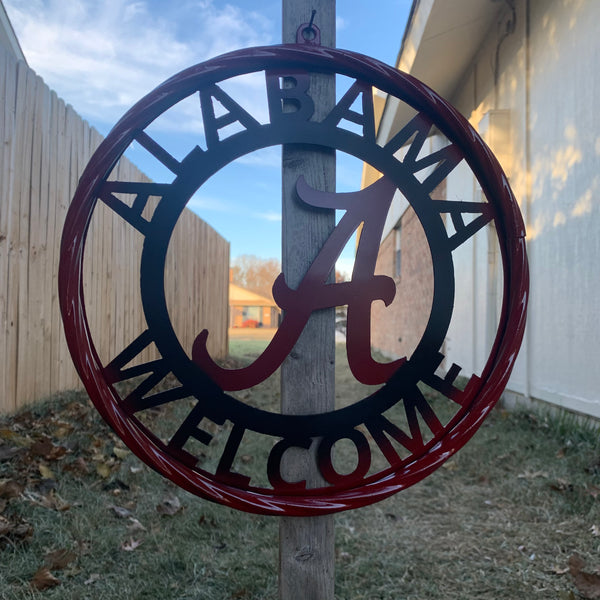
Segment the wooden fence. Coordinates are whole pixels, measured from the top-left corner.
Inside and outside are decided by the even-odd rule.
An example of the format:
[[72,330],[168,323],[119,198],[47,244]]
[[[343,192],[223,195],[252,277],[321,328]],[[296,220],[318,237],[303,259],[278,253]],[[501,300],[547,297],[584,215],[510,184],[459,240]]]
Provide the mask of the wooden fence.
[[[31,402],[48,397],[57,392],[82,387],[70,360],[59,312],[57,277],[61,232],[67,209],[82,171],[102,138],[68,106],[22,61],[17,61],[0,46],[0,270],[0,413],[10,413]],[[101,205],[94,215],[86,248],[84,291],[92,333],[101,358],[108,360],[114,357],[145,329],[139,290],[139,261],[142,238],[117,215]],[[190,349],[193,337],[210,323],[209,349],[216,356],[224,356],[227,346],[229,244],[201,219],[186,210],[178,223],[169,251],[166,278],[170,315],[184,348]],[[122,158],[116,176],[119,180],[149,181],[133,164]]]

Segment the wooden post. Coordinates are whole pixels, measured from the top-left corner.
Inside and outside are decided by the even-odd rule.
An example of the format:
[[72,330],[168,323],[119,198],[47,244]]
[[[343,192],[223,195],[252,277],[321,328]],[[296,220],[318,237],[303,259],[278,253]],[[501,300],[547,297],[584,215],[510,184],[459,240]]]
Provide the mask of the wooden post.
[[[282,267],[288,285],[295,289],[335,226],[335,211],[310,209],[299,204],[295,197],[295,185],[299,176],[303,175],[310,186],[323,191],[335,192],[335,151],[314,146],[284,145],[282,152]],[[334,600],[334,525],[332,516],[295,518],[291,517],[282,518],[280,524],[279,596],[281,600]],[[308,414],[328,411],[334,409],[335,308],[314,312],[303,333],[282,366],[281,377],[282,412],[290,414]],[[316,11],[314,21],[321,31],[321,45],[335,47],[335,0],[282,0],[283,14],[283,43],[295,43],[298,26],[311,20],[312,10]],[[311,96],[315,103],[315,119],[321,119],[335,104],[335,77],[328,75],[312,75],[311,80]],[[305,479],[314,486],[320,485],[318,472],[308,473],[309,465],[306,456],[291,457],[286,461],[285,474],[291,481]]]

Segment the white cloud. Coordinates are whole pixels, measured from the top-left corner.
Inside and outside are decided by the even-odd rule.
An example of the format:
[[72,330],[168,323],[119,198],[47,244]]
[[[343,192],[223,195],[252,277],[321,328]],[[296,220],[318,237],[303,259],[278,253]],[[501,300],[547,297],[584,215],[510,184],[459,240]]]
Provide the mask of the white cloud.
[[340,16],[336,16],[336,31],[338,32],[343,30],[347,28],[348,24],[347,20]]
[[261,213],[257,213],[256,216],[257,217],[263,220],[265,220],[271,222],[281,222],[282,218],[282,217],[281,213],[273,211],[266,211],[268,212]]
[[[274,25],[263,15],[234,6],[209,0],[151,4],[148,0],[105,0],[101,3],[90,0],[5,0],[5,5],[29,64],[43,77],[47,84],[87,119],[113,123],[138,100],[164,80],[186,67],[231,50],[245,47],[272,43]],[[245,96],[252,99],[252,83],[244,85],[251,90]]]
[[223,213],[237,213],[239,208],[230,203],[221,199],[203,196],[199,194],[194,194],[187,204],[187,208],[194,212],[205,211],[211,211]]
[[240,157],[239,162],[243,164],[255,166],[271,167],[279,169],[281,166],[281,152],[280,147],[268,147]]

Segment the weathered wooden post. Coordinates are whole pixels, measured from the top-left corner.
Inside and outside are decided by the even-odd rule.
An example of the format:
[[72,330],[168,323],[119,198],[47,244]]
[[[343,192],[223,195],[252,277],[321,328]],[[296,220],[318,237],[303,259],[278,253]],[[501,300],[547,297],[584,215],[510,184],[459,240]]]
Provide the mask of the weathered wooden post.
[[[331,148],[286,143],[282,148],[282,266],[287,284],[292,288],[296,288],[335,226],[335,210],[311,209],[297,201],[295,189],[298,177],[303,175],[312,188],[335,193],[335,151]],[[326,600],[334,598],[334,524],[332,515],[306,517],[283,517],[280,522],[279,592],[281,600]],[[284,414],[308,414],[334,410],[335,307],[314,312],[293,349],[282,365],[281,380],[281,407]],[[282,43],[296,43],[298,27],[312,19],[320,30],[321,46],[335,47],[335,0],[282,0]],[[315,107],[314,120],[322,120],[335,105],[335,79],[333,75],[311,74],[310,88]],[[308,462],[300,453],[286,464],[292,480],[305,479],[314,485],[320,477],[313,466],[313,473],[307,474]],[[315,33],[309,29],[305,34],[309,39]]]

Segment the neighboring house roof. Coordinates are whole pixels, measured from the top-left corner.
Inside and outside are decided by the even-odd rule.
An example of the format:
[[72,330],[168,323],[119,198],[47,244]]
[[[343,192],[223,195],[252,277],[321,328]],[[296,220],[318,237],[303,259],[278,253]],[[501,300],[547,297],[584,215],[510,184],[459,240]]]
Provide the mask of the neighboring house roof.
[[[397,68],[410,74],[425,83],[444,98],[451,100],[473,58],[494,25],[500,12],[506,9],[505,1],[497,0],[414,0],[406,27],[397,61]],[[382,140],[391,130],[398,131],[401,125],[408,121],[409,109],[402,110],[397,99],[390,99],[386,104],[379,132]]]
[[272,299],[262,296],[234,284],[230,283],[229,286],[229,306],[262,306],[277,307],[276,303]]
[[1,0],[0,1],[0,45],[5,47],[19,60],[27,62],[19,43],[11,23]]

